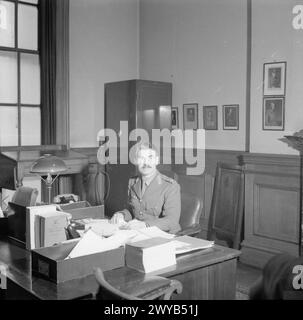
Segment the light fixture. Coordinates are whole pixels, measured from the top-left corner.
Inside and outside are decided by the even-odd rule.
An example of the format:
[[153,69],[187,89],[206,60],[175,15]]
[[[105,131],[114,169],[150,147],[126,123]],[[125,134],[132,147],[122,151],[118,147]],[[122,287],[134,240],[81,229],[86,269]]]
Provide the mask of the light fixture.
[[[32,164],[30,172],[38,174],[40,177],[45,183],[48,190],[48,204],[52,203],[51,202],[51,191],[52,185],[62,171],[63,172],[67,170],[67,168],[65,162],[61,159],[57,157],[50,154],[44,154],[43,156],[38,159]],[[47,177],[45,180],[42,176],[42,175],[46,175]],[[56,175],[56,176],[53,180],[52,175]]]

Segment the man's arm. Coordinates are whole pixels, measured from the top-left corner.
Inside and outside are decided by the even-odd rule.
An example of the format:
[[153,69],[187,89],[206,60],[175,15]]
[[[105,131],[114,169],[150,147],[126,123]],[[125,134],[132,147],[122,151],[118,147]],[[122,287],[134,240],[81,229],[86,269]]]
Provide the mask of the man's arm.
[[165,195],[165,199],[162,213],[163,217],[153,220],[147,222],[148,226],[156,226],[164,231],[176,232],[180,230],[179,222],[181,210],[181,204],[180,187],[178,183],[173,183]]

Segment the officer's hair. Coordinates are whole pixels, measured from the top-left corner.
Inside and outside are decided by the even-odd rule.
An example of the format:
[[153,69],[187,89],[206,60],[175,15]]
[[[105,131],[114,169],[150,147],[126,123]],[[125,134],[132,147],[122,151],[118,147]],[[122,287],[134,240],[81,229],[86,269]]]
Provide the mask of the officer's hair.
[[157,157],[158,155],[159,157],[159,154],[158,150],[155,146],[155,145],[149,142],[142,142],[137,145],[136,151],[136,155],[137,157],[140,150],[150,149],[155,151]]

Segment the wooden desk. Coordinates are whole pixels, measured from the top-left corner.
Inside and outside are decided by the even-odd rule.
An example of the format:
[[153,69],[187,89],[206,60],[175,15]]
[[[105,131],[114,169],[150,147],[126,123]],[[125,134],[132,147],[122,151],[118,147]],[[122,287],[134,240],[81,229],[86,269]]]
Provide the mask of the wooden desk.
[[88,166],[88,157],[80,153],[69,150],[48,150],[44,151],[36,150],[24,150],[18,151],[4,152],[0,153],[0,188],[5,188],[13,190],[17,187],[22,185],[22,181],[24,176],[34,175],[30,171],[31,166],[35,160],[47,153],[51,154],[60,158],[66,163],[67,169],[63,174],[74,174],[81,173],[84,168]]
[[[236,264],[240,251],[215,245],[213,248],[184,255],[177,258],[177,265],[172,268],[164,269],[156,273],[163,276],[180,280],[183,285],[183,291],[181,295],[174,297],[180,299],[192,300],[211,299],[234,299],[236,290]],[[8,264],[6,299],[38,299],[61,300],[91,298],[93,293],[97,291],[98,285],[93,275],[78,279],[65,282],[57,285],[49,281],[36,277],[31,274],[31,257],[30,252],[13,244],[8,242],[5,238],[0,241],[0,263]],[[145,275],[133,269],[126,267],[105,272],[105,276],[108,281],[122,290],[126,287],[130,286],[134,286],[143,279]]]

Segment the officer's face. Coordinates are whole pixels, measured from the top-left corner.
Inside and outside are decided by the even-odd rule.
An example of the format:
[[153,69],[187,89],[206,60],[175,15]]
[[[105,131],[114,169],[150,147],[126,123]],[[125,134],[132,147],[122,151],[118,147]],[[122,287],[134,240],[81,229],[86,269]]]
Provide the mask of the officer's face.
[[159,161],[159,159],[155,151],[156,150],[148,149],[143,149],[138,152],[137,159],[137,163],[138,169],[141,175],[143,176],[147,176],[151,175],[156,171],[156,167]]

